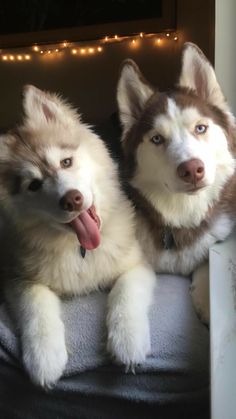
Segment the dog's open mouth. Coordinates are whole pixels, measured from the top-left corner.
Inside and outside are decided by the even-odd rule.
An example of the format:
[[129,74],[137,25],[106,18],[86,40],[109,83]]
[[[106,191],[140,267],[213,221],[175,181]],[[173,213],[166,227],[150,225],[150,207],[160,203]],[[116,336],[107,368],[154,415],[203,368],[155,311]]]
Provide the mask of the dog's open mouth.
[[100,243],[100,220],[97,214],[96,215],[96,210],[93,204],[89,209],[82,211],[78,217],[77,217],[69,223],[72,228],[77,235],[79,241],[82,247],[88,250],[92,250],[98,247]]

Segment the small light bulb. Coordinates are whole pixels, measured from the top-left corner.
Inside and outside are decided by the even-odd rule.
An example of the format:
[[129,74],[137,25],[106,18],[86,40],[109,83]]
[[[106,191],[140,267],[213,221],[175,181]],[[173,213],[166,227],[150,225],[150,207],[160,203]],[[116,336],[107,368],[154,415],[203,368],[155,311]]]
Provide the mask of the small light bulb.
[[118,35],[116,35],[113,37],[117,40],[118,39]]
[[136,40],[134,38],[132,41],[132,44],[136,44]]
[[59,49],[55,49],[55,52],[59,52]]
[[22,56],[20,55],[18,55],[17,58],[20,62],[22,60]]
[[108,37],[107,35],[105,38],[105,42],[107,42],[109,38]]
[[161,39],[159,37],[156,42],[159,44],[161,43]]
[[25,55],[25,59],[28,60],[30,60],[30,55]]
[[8,56],[6,55],[5,55],[2,57],[4,61],[7,61],[8,60]]
[[77,54],[77,50],[76,49],[72,49],[72,54],[75,54],[73,55]]
[[10,57],[11,62],[12,61],[16,58],[12,55]]
[[142,37],[143,39],[143,35],[144,36],[142,32],[140,34],[141,39]]
[[85,54],[86,52],[87,51],[83,48],[81,49],[80,50],[81,54]]
[[48,50],[47,53],[50,54],[51,54],[51,50]]
[[63,44],[64,47],[67,47],[68,45],[67,41],[66,43],[65,41]]
[[40,54],[43,54],[45,52],[42,50],[41,49]]
[[169,37],[171,35],[168,33],[166,33],[166,36]]
[[94,48],[89,48],[89,53],[93,53],[94,52]]
[[38,52],[39,51],[39,47],[38,46],[34,46],[33,49],[34,51]]
[[178,39],[178,37],[176,35],[174,38],[174,41],[177,41]]

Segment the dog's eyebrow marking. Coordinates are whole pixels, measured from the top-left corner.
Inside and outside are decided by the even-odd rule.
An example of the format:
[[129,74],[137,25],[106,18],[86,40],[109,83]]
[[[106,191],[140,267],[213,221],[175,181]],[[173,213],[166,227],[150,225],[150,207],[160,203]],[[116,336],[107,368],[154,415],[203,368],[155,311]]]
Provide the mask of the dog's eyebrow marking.
[[67,149],[69,152],[70,150],[73,151],[77,149],[79,145],[77,144],[70,144],[63,142],[62,142],[58,144],[59,148],[63,149],[63,150]]

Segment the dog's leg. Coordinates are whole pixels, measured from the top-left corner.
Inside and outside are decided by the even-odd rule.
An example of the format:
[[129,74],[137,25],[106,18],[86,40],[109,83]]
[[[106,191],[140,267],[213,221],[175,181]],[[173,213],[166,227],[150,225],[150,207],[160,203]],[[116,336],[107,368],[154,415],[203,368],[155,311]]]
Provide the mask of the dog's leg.
[[209,312],[210,308],[209,295],[209,263],[207,262],[198,267],[193,274],[192,284],[190,289],[194,305],[197,313],[199,317],[202,322],[208,325],[209,324],[210,316]]
[[118,362],[126,365],[127,369],[134,369],[135,365],[143,362],[146,356],[150,351],[150,337],[148,311],[152,300],[153,291],[156,280],[156,274],[150,269],[143,265],[139,265],[120,276],[116,282],[110,293],[108,303],[108,313],[107,317],[108,335],[108,349]]
[[67,352],[65,343],[64,326],[60,316],[60,303],[59,299],[50,289],[43,285],[39,284],[27,286],[20,290],[18,289],[9,295],[13,297],[9,302],[17,321],[21,336],[22,352],[23,362],[32,380],[32,381],[45,387],[51,387],[61,376],[67,362]]

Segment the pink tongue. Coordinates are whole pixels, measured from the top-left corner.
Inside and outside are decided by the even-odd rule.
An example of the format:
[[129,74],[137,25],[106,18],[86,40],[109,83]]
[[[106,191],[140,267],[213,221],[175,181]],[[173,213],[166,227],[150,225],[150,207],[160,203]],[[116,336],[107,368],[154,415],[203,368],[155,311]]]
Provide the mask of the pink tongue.
[[90,250],[94,249],[98,247],[100,243],[100,234],[99,229],[97,224],[87,211],[83,211],[79,216],[70,223],[77,236],[81,246],[88,250]]

